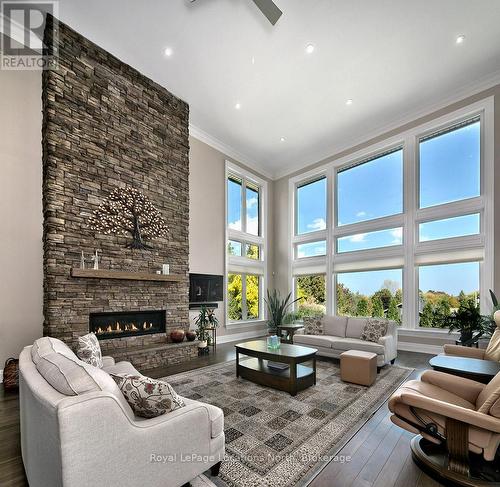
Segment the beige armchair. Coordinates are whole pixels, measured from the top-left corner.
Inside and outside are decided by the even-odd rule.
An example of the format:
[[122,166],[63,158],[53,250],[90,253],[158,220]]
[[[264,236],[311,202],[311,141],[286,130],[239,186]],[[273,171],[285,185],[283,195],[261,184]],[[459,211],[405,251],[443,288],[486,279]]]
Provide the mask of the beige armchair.
[[[428,370],[424,372],[419,380],[411,380],[401,386],[390,398],[388,406],[392,413],[391,420],[397,425],[413,433],[421,434],[412,441],[412,454],[419,464],[435,470],[440,477],[455,482],[459,485],[483,485],[477,479],[470,483],[471,458],[477,457],[484,465],[481,469],[488,469],[499,461],[498,453],[500,442],[500,373],[488,384],[482,384],[471,380],[440,372]],[[429,443],[441,446],[444,459],[442,464],[436,460],[436,446],[431,449],[433,453],[429,455]],[[467,480],[460,484],[459,478]]]

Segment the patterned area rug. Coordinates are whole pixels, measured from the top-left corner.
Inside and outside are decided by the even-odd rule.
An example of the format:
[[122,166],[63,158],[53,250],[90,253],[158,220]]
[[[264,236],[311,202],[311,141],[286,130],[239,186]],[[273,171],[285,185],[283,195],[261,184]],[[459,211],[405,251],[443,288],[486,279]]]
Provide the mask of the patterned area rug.
[[231,487],[253,487],[258,486],[287,487],[295,485],[305,485],[333,458],[336,453],[413,370],[392,365],[384,367],[371,388],[343,383],[340,379],[339,362],[327,360],[317,360],[317,385],[304,390],[293,397],[286,393],[261,386],[235,376],[235,365],[234,361],[203,368],[165,378],[180,395],[222,407],[225,416],[226,458],[222,465],[219,478],[211,480],[220,485]]

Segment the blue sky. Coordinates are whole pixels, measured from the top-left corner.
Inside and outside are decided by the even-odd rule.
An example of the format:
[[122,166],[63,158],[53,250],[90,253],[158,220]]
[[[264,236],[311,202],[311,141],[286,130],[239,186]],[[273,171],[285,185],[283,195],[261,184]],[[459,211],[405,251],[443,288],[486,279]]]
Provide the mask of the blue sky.
[[[480,195],[480,122],[474,123],[419,143],[420,159],[419,203],[421,208],[433,206]],[[345,225],[401,213],[403,209],[403,151],[399,150],[338,173],[336,199],[339,225]],[[462,290],[469,292],[477,290],[479,277],[478,263],[420,268],[420,287],[423,291],[430,289],[456,294]],[[305,234],[326,228],[326,178],[310,183],[297,189],[297,234]],[[476,214],[423,223],[419,227],[419,241],[425,241],[480,233],[480,216]],[[403,228],[391,228],[381,231],[352,235],[337,240],[338,252],[345,252],[403,244]],[[401,270],[390,270],[365,273],[353,273],[341,276],[353,291],[371,294],[380,288],[385,280],[401,281]],[[230,181],[228,191],[228,223],[231,228],[241,229],[240,203],[241,199],[241,186]],[[326,254],[325,241],[303,244],[297,248],[297,258]],[[258,206],[255,193],[249,194],[247,189],[248,227],[256,231]]]

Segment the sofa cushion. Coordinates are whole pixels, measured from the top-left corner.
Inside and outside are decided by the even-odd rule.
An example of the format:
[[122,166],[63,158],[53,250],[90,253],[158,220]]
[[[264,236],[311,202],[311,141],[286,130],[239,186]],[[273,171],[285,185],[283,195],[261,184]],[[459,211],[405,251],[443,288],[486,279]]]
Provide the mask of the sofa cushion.
[[31,349],[31,356],[33,361],[35,365],[39,362],[40,358],[46,355],[53,353],[59,353],[64,355],[75,360],[78,360],[77,356],[74,353],[65,343],[58,339],[53,338],[49,337],[43,337],[36,340],[33,345]]
[[363,340],[378,343],[379,339],[387,334],[388,324],[388,320],[383,318],[368,318],[365,325],[364,329],[360,337]]
[[325,316],[322,318],[323,330],[325,335],[335,336],[340,337],[345,337],[346,335],[347,317],[339,316]]
[[103,367],[103,363],[101,350],[99,342],[95,334],[93,333],[89,333],[85,335],[78,338],[76,353],[79,359],[95,367],[101,368]]
[[331,348],[337,350],[342,351],[355,350],[375,353],[378,355],[385,355],[385,349],[383,345],[367,341],[361,339],[351,338],[332,338],[332,343]]
[[500,328],[497,328],[493,334],[491,338],[484,354],[484,359],[493,361],[500,362]]
[[137,416],[148,418],[153,418],[175,410],[185,406],[183,399],[175,392],[170,384],[164,381],[152,379],[141,375],[115,374],[110,375],[115,381],[127,401]]
[[52,387],[61,393],[67,395],[78,395],[93,391],[106,391],[118,396],[120,393],[114,382],[108,374],[102,370],[85,363],[79,360],[75,357],[74,359],[61,353],[53,352],[40,357],[36,366],[37,370]]
[[348,338],[360,338],[363,331],[367,322],[367,318],[359,318],[349,317],[347,321],[346,332],[345,336]]
[[323,323],[320,317],[304,317],[303,321],[304,327],[304,333],[307,335],[324,335]]
[[326,335],[300,335],[294,334],[294,344],[298,345],[313,346],[327,348],[332,348],[332,343],[335,337],[331,337]]

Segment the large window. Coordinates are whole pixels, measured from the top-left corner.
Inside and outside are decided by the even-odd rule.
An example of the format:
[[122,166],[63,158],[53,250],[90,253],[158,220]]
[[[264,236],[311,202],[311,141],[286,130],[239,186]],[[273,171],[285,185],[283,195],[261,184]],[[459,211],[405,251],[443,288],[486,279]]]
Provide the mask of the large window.
[[[491,305],[487,292],[493,285],[493,102],[488,99],[412,129],[367,149],[327,164],[305,174],[290,179],[291,213],[289,280],[295,297],[304,297],[302,304],[316,306],[319,300],[310,293],[306,294],[304,282],[310,279],[325,286],[324,310],[329,314],[356,316],[384,316],[396,320],[405,328],[443,328],[448,315],[465,303],[480,306],[483,313],[487,313]],[[304,315],[310,312],[297,305],[296,309]]]
[[397,269],[343,273],[338,273],[336,289],[337,301],[337,315],[385,317],[401,323],[403,301],[402,282],[402,269]]
[[391,215],[402,213],[403,209],[403,149],[398,149],[353,166],[340,169],[337,173],[337,213],[338,225],[345,225],[360,222]]
[[418,274],[419,280],[419,322],[421,327],[432,328],[447,328],[446,318],[462,304],[467,302],[479,305],[479,262],[473,262],[448,264],[420,266]]
[[297,187],[296,208],[297,219],[296,230],[297,235],[300,235],[326,229],[327,209],[326,211],[327,197],[326,192],[327,182],[325,176],[320,179],[302,184]]
[[308,316],[313,316],[324,315],[326,312],[326,288],[325,275],[305,275],[295,277],[296,293],[296,297],[301,298],[296,307],[298,319]]
[[480,196],[480,123],[479,118],[474,118],[420,139],[419,147],[420,159],[419,171],[420,177],[420,208],[424,208]]
[[265,183],[254,176],[232,165],[227,162],[227,230],[226,258],[227,294],[227,321],[228,325],[264,319],[263,292],[266,274],[266,263],[265,259],[267,242],[263,230],[263,204],[265,204]]

